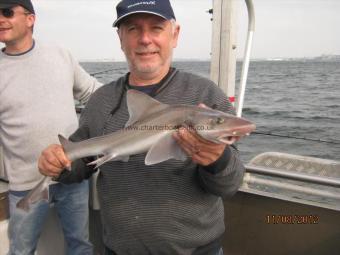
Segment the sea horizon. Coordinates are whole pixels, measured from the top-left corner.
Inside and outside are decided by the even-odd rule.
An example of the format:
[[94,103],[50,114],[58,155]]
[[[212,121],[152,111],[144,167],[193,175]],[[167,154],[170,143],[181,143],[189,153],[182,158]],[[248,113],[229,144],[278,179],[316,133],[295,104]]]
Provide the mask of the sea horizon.
[[[250,58],[250,62],[255,61],[253,62],[264,61],[327,61],[336,62],[340,61],[340,55],[334,54],[322,54],[324,55],[309,57],[279,57],[257,58]],[[107,62],[122,63],[126,62],[125,60],[105,59],[84,59],[79,61],[79,62],[84,63],[103,62]],[[175,58],[174,57],[173,62],[210,62],[211,60],[212,59],[192,58]],[[242,62],[244,60],[240,58],[239,57],[236,61],[238,62]]]

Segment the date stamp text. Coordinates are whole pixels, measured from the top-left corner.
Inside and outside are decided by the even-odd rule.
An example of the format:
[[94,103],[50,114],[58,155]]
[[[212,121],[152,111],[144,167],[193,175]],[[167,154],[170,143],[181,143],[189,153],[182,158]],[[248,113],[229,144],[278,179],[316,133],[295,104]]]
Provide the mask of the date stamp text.
[[266,215],[265,218],[265,223],[270,224],[318,224],[319,222],[319,216],[317,215],[287,215],[274,214],[270,215]]

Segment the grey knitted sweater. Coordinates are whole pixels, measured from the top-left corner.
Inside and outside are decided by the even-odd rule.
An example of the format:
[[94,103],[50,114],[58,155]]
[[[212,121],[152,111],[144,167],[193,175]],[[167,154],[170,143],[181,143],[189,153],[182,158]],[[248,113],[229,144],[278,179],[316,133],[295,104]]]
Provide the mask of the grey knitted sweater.
[[[104,244],[119,255],[136,254],[170,254],[194,254],[199,248],[208,244],[219,238],[225,230],[224,221],[224,211],[222,199],[235,193],[241,183],[244,172],[244,168],[238,157],[237,150],[230,146],[228,150],[228,159],[221,169],[217,169],[221,164],[213,164],[207,167],[203,167],[193,163],[190,159],[183,161],[170,160],[149,167],[144,164],[145,153],[131,156],[128,163],[117,161],[109,162],[100,167],[100,174],[98,180],[98,189],[104,233]],[[129,117],[126,103],[125,82],[126,78],[122,77],[117,81],[102,87],[92,96],[81,117],[80,127],[71,139],[75,141],[110,133],[123,128]],[[222,111],[231,112],[232,108],[225,95],[217,86],[207,79],[194,75],[182,72],[178,72],[171,81],[155,98],[160,101],[167,104],[187,104],[196,105],[201,102],[211,107],[215,104]],[[80,180],[89,175],[91,169],[74,170],[73,177],[69,175],[69,180]]]
[[32,189],[42,178],[37,167],[37,160],[41,153],[49,144],[58,143],[58,134],[70,135],[78,128],[78,121],[74,105],[74,98],[85,103],[95,89],[101,85],[92,77],[84,71],[67,50],[56,46],[43,44],[36,42],[34,48],[25,54],[13,56],[7,55],[0,50],[0,145],[3,146],[5,171],[9,180],[10,190],[20,191]]

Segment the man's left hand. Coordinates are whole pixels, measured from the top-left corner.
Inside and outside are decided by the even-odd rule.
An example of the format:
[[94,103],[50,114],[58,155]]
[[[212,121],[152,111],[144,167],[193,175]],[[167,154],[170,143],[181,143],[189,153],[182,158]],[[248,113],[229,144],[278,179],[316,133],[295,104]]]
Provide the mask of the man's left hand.
[[205,166],[209,165],[215,162],[221,156],[225,149],[226,145],[224,144],[219,144],[211,142],[200,137],[194,129],[181,127],[173,136],[174,138],[181,147],[192,159],[192,161],[200,165]]

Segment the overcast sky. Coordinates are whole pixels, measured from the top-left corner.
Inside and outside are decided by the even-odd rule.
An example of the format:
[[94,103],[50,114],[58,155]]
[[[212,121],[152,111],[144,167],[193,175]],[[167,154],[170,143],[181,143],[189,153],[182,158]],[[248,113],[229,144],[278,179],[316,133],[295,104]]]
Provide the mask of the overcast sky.
[[[256,19],[256,27],[252,57],[259,58],[304,57],[318,56],[324,54],[340,54],[340,0],[254,0]],[[117,61],[124,60],[115,30],[111,27],[116,15],[114,9],[119,0],[33,0],[36,10],[37,18],[34,37],[40,40],[57,43],[67,48],[80,60],[95,60],[112,59]],[[212,5],[212,0],[171,0],[178,21],[181,26],[181,32],[179,45],[175,52],[175,58],[210,59],[211,26],[210,15],[206,12]],[[246,6],[243,0],[235,0],[237,4],[237,11],[240,16],[237,20],[238,34],[238,57],[243,56],[243,46],[245,42],[245,34],[247,22]]]

